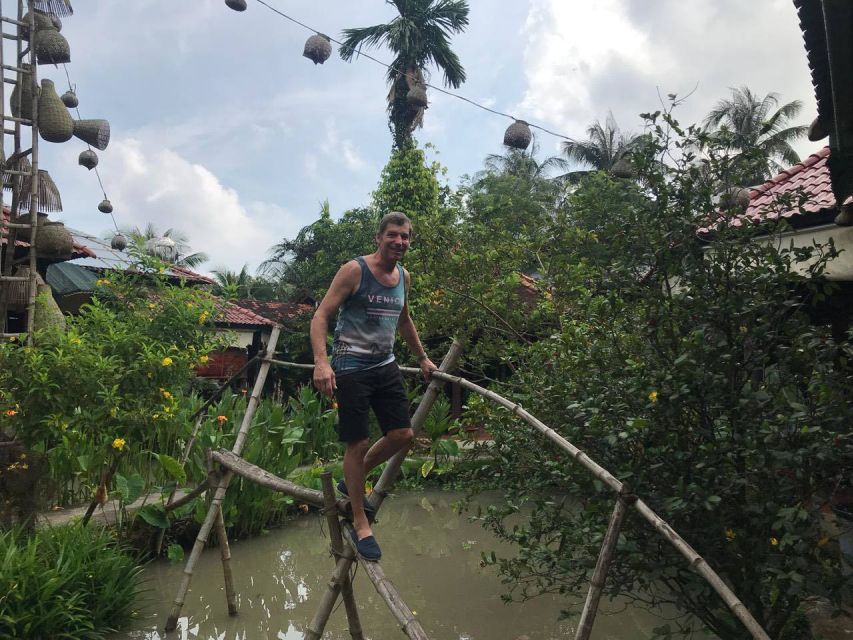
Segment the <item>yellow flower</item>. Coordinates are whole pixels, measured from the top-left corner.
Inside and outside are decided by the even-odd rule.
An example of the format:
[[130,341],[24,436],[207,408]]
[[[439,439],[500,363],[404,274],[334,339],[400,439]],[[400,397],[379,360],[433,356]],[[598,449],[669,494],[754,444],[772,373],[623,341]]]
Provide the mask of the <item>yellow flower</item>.
[[97,279],[96,284],[96,285],[101,286],[105,286],[110,284],[110,280],[103,278],[105,279]]
[[827,545],[829,541],[829,539],[827,536],[823,536],[818,540],[817,545],[819,547],[823,547]]
[[772,547],[773,545],[774,547],[779,545],[779,540],[775,537],[771,537],[769,540],[769,541]]
[[209,360],[209,356],[207,355],[201,355],[199,358],[199,362],[202,364],[206,364]]
[[227,422],[228,418],[224,415],[220,415],[216,417],[216,419],[219,423],[221,425]]
[[115,438],[112,443],[112,448],[113,448],[119,451],[123,451],[123,450],[126,445],[126,441],[122,438]]
[[161,362],[162,366],[169,366],[173,364],[173,362],[172,358],[167,356],[163,358]]
[[156,308],[156,304],[154,303],[149,303],[148,306],[148,308],[152,310]]
[[167,390],[163,389],[165,388],[160,388],[159,390],[163,397],[163,398],[167,399],[171,399],[173,398],[173,394]]
[[658,398],[658,392],[656,391],[651,391],[648,396],[648,399],[653,403],[657,402]]
[[209,315],[207,311],[203,311],[199,316],[198,319],[198,323],[200,324],[204,324],[207,320]]
[[734,531],[730,528],[726,528],[724,531],[726,539],[731,542],[735,539],[736,535]]

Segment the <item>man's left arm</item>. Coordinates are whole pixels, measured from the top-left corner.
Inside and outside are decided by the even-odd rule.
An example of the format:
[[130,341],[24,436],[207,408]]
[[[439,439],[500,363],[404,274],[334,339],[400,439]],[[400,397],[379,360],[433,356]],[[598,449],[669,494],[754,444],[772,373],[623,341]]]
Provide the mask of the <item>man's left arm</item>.
[[409,313],[408,302],[410,281],[410,277],[408,272],[404,270],[405,284],[405,296],[404,305],[399,318],[398,325],[398,330],[408,346],[411,352],[417,357],[419,366],[425,378],[429,379],[431,372],[437,369],[436,365],[428,357],[422,345],[418,335],[416,327]]

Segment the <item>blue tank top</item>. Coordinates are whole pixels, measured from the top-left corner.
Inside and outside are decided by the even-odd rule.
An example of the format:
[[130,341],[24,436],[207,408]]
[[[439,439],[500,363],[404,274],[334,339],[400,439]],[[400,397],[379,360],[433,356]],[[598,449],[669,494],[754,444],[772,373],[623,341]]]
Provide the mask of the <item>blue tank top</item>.
[[380,366],[394,361],[393,348],[398,319],[405,303],[405,282],[403,268],[398,263],[399,282],[394,286],[386,286],[377,281],[363,257],[359,256],[356,260],[361,268],[361,278],[359,288],[341,305],[335,330],[331,365],[336,374],[353,372]]

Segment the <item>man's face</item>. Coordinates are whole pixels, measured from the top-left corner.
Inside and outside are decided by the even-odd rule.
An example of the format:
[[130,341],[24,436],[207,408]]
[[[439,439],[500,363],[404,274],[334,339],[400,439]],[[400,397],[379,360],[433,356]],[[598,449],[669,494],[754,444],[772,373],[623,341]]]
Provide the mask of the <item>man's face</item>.
[[401,260],[409,247],[411,238],[411,230],[410,225],[406,224],[400,225],[392,224],[388,224],[383,232],[377,235],[378,252],[383,256],[393,260]]

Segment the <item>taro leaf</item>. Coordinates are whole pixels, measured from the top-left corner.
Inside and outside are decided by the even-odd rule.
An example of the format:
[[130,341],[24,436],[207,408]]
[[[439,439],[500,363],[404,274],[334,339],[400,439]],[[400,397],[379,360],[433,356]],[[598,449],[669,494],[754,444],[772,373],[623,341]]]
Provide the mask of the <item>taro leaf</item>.
[[167,557],[170,562],[179,562],[183,561],[184,557],[184,550],[182,546],[178,544],[170,544],[167,549]]
[[166,473],[181,484],[186,483],[186,473],[179,462],[171,456],[164,454],[158,454],[157,458],[161,466]]
[[425,478],[429,475],[432,470],[434,466],[434,459],[430,459],[425,461],[421,467],[420,471],[421,475]]
[[81,455],[77,456],[77,461],[82,471],[87,472],[91,468],[92,458],[91,454]]
[[163,507],[159,505],[150,504],[145,506],[138,511],[138,516],[142,518],[145,522],[154,527],[164,529],[169,528],[170,524]]
[[144,489],[144,480],[140,474],[135,473],[130,476],[124,476],[121,474],[115,474],[116,485],[116,489],[124,503],[129,504],[135,501],[141,496]]

